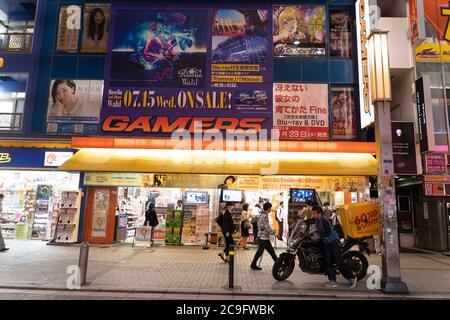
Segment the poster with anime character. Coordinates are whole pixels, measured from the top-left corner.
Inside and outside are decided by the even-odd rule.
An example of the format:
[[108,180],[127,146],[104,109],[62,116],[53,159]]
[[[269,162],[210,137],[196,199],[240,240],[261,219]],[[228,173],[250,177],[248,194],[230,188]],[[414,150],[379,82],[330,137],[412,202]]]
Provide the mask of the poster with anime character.
[[330,55],[333,57],[347,58],[352,57],[352,22],[349,11],[339,10],[341,11],[330,11]]
[[307,5],[291,5],[287,6],[274,6],[273,13],[273,48],[275,56],[324,56],[326,53],[325,38],[326,40],[326,13],[325,6]]
[[169,137],[174,133],[212,130],[221,133],[255,132],[268,137],[272,128],[272,88],[273,76],[272,41],[272,17],[270,5],[226,5],[206,4],[193,6],[186,4],[173,5],[139,4],[123,4],[111,4],[110,40],[106,57],[105,82],[100,126],[103,133],[115,135],[139,135]]
[[336,140],[351,140],[356,138],[355,108],[354,89],[352,88],[331,88],[332,110],[332,138]]
[[115,31],[112,41],[110,80],[142,81],[158,83],[158,86],[199,86],[203,85],[206,65],[207,33],[204,24],[207,19],[207,11],[203,10],[178,9],[149,9],[135,10],[120,9],[115,12]]

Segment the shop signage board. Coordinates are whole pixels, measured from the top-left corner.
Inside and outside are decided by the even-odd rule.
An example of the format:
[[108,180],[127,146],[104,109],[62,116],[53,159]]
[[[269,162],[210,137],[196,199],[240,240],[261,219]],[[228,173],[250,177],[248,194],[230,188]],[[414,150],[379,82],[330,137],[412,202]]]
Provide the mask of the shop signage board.
[[394,174],[409,174],[413,175],[417,174],[416,150],[414,128],[414,122],[391,122],[392,134],[392,140],[394,168]]
[[329,103],[328,96],[328,84],[286,83],[274,83],[273,122],[274,126],[274,135],[281,140],[285,139],[292,140],[329,140],[329,112],[328,107]]
[[153,187],[153,174],[131,173],[120,173],[86,172],[84,178],[84,184],[92,186],[112,186],[149,187]]
[[53,156],[47,160],[47,156],[50,154],[64,154],[64,156],[55,161],[60,161],[64,158],[69,154],[73,155],[78,150],[68,149],[56,149],[34,148],[0,148],[0,168],[31,169],[37,169],[44,168],[48,169],[49,165],[49,162],[53,162]]
[[[195,7],[181,6],[172,8],[147,4],[112,4],[111,9],[110,39],[106,56],[105,86],[101,117],[101,131],[108,134],[123,135],[169,136],[174,130],[185,130],[193,132],[195,128],[225,130],[248,129],[272,129],[272,110],[270,102],[272,98],[272,7],[267,5],[242,6],[208,5]],[[201,128],[195,124],[201,121]],[[212,20],[211,24],[204,23]]]
[[425,155],[425,165],[426,173],[429,174],[442,174],[446,173],[447,169],[446,160],[446,154],[429,153]]
[[60,166],[73,156],[73,152],[45,152],[44,165],[44,166],[49,167],[56,167]]
[[416,62],[442,62],[440,61],[449,62],[450,60],[450,45],[447,43],[443,43],[439,44],[435,43],[422,43],[416,47],[415,51],[416,57]]
[[424,75],[416,80],[416,103],[418,122],[418,129],[420,145],[420,149],[421,153],[428,151],[434,151],[435,142],[434,135],[434,128],[432,120],[432,105],[430,84],[430,80],[428,75]]
[[448,0],[426,0],[423,2],[424,6],[425,15],[439,36],[439,40],[443,40],[450,41],[450,25],[449,21],[450,13],[450,5]]
[[418,40],[425,38],[425,25],[424,18],[425,20],[424,11],[424,7],[423,0],[409,0],[409,19],[411,34],[411,41],[414,46]]
[[450,196],[450,176],[446,175],[424,175],[424,185],[425,195],[428,196]]
[[369,0],[358,0],[356,3],[356,15],[357,37],[357,43],[359,78],[360,107],[361,123],[361,128],[365,128],[374,122],[375,120],[374,106],[372,105],[370,91],[368,60],[368,39],[371,29],[371,22],[369,14]]

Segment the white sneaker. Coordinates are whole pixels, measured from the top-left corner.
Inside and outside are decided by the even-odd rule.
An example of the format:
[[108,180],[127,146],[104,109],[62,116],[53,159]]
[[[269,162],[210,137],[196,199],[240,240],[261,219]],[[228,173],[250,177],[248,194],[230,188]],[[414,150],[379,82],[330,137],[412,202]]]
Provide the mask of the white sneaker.
[[357,279],[356,277],[354,278],[349,279],[347,286],[350,288],[355,288],[357,284]]
[[331,281],[327,282],[324,286],[324,287],[329,288],[337,288],[338,286],[337,282],[335,281]]

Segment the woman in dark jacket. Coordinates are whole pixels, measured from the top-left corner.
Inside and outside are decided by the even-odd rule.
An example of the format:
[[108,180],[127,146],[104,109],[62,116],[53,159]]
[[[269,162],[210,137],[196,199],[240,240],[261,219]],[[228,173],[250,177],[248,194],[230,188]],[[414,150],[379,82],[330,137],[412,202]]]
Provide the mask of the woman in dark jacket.
[[[220,226],[222,232],[224,236],[225,242],[226,245],[224,250],[218,254],[221,259],[225,262],[228,262],[228,260],[230,245],[234,245],[234,241],[233,240],[232,235],[234,231],[234,227],[233,220],[231,212],[233,205],[234,204],[230,202],[226,202],[225,209],[224,214],[223,212],[222,222]],[[225,258],[223,254],[223,252],[225,254]]]
[[148,225],[154,228],[155,227],[159,224],[156,211],[155,208],[155,204],[152,202],[150,202],[145,212],[145,219],[144,226],[146,226]]

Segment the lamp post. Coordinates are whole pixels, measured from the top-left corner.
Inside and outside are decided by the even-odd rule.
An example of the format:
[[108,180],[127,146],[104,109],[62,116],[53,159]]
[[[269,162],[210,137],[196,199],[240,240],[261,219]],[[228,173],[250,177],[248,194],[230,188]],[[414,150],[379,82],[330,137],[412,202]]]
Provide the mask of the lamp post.
[[409,293],[406,283],[401,280],[398,235],[398,226],[397,221],[393,155],[391,129],[391,117],[390,102],[392,98],[389,64],[388,37],[388,32],[380,31],[373,31],[368,40],[369,70],[372,101],[375,108],[375,130],[377,150],[378,170],[378,194],[382,227],[382,271],[381,290],[386,293]]

